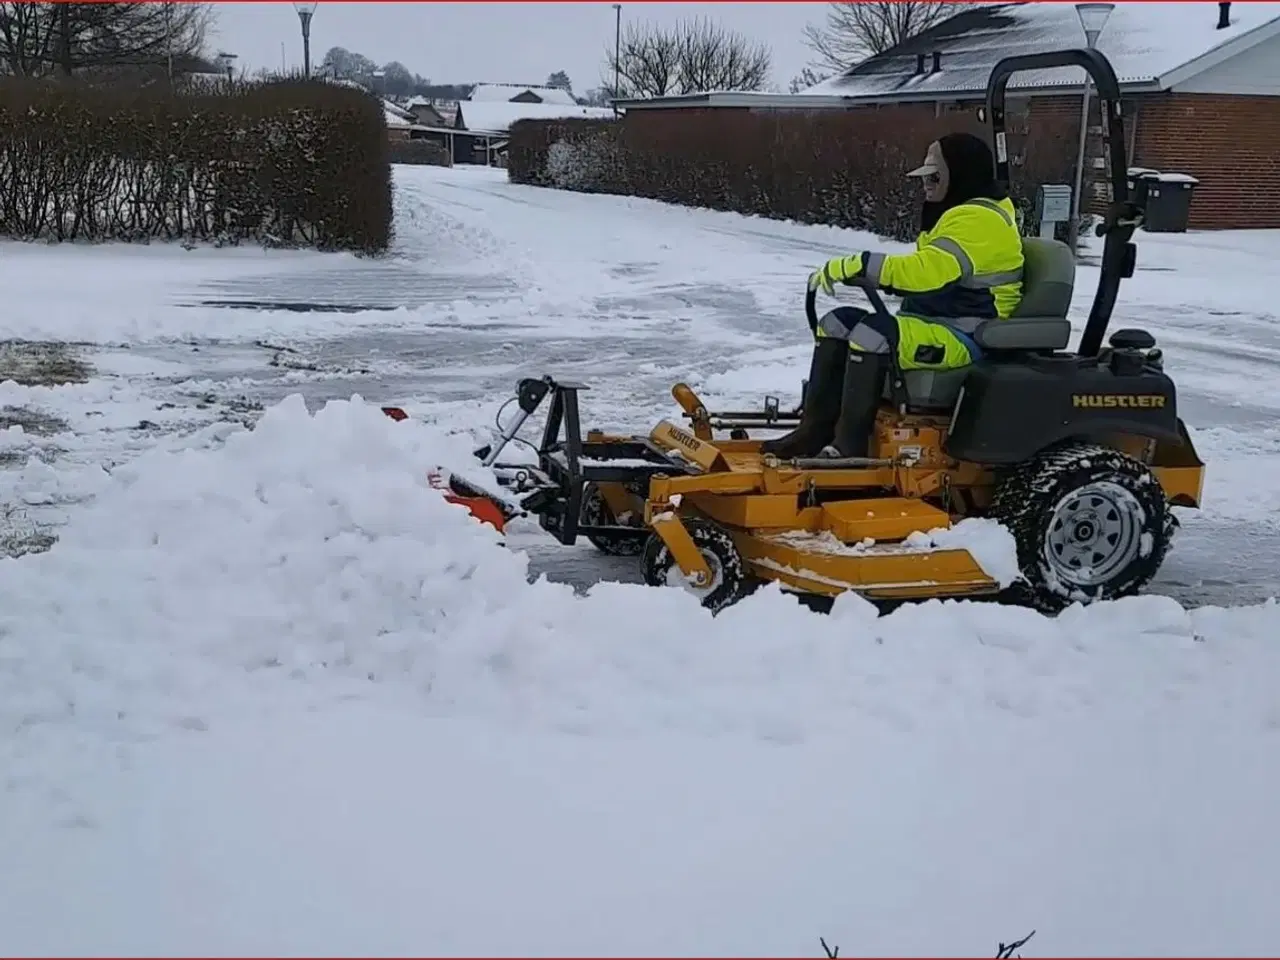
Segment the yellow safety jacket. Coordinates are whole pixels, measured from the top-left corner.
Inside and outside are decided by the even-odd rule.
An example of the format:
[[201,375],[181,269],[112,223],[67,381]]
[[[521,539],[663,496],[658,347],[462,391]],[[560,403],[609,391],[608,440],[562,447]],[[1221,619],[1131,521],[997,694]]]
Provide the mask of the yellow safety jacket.
[[[903,298],[899,320],[900,343],[899,358],[904,368],[921,366],[915,362],[916,348],[925,343],[942,347],[946,353],[942,362],[925,364],[930,367],[954,367],[968,364],[977,348],[969,336],[982,320],[1008,318],[1021,302],[1024,259],[1016,211],[1011,201],[979,198],[955,206],[942,215],[932,229],[919,235],[915,253],[898,255],[872,253],[864,259],[866,275],[887,292]],[[945,336],[946,331],[957,333],[958,337]]]

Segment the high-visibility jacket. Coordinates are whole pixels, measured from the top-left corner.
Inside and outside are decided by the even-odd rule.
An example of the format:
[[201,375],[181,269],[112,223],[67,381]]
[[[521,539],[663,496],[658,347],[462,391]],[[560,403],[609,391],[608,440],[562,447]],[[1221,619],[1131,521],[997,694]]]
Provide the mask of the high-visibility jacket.
[[891,294],[902,297],[901,316],[936,320],[970,334],[981,320],[1008,318],[1021,301],[1024,258],[1015,208],[1008,198],[998,201],[980,198],[957,205],[944,213],[932,229],[919,235],[916,252],[902,255],[870,254],[865,260],[866,275]]

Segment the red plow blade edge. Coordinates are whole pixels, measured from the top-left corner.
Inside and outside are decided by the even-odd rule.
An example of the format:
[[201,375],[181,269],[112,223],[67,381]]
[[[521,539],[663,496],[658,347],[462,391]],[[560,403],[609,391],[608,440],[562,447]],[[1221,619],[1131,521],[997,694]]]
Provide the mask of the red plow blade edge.
[[[483,495],[470,495],[469,491],[463,492],[457,489],[452,479],[446,471],[438,469],[428,473],[428,482],[434,488],[444,491],[444,499],[448,502],[461,505],[467,508],[471,515],[481,522],[491,526],[501,533],[505,528],[506,517],[502,509],[491,499]],[[382,412],[396,422],[407,420],[409,415],[400,407],[389,406],[381,408]]]

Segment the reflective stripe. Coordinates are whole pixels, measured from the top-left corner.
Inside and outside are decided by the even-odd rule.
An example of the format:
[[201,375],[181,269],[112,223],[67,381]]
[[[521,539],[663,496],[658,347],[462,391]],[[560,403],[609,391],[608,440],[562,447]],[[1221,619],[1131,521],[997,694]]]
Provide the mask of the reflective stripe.
[[956,241],[946,237],[940,237],[930,242],[930,246],[936,247],[950,254],[957,260],[962,276],[955,282],[961,287],[978,290],[989,289],[1006,284],[1018,282],[1022,279],[1023,269],[985,274],[975,274],[972,259]]
[[888,353],[890,346],[888,339],[878,331],[866,323],[857,323],[848,339],[851,349],[872,353]]
[[870,253],[864,254],[863,263],[865,276],[874,283],[878,285],[885,261],[885,254],[881,253]]
[[958,262],[961,274],[959,282],[963,287],[968,281],[974,277],[974,266],[972,260],[964,249],[955,241],[947,237],[940,237],[930,242],[930,246],[936,247],[952,255]]
[[1001,206],[998,203],[985,198],[975,198],[967,202],[974,205],[980,206],[998,213],[1008,226],[1015,226],[1014,222],[1007,211]]
[[818,320],[818,336],[845,340],[849,339],[850,331],[839,318],[834,311],[825,314]]
[[1017,270],[987,274],[976,276],[966,285],[976,289],[988,289],[1007,284],[1021,281],[1023,277],[1023,271],[1021,268]]

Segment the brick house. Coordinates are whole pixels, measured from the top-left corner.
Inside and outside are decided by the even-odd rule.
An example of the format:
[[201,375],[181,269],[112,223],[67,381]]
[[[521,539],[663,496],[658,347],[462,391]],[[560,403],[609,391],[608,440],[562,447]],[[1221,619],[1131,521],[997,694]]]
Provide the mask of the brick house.
[[[1280,228],[1280,3],[1118,3],[1096,45],[1113,63],[1122,88],[1130,165],[1193,176],[1199,181],[1191,210],[1191,229]],[[822,111],[863,109],[947,112],[975,109],[982,101],[991,67],[1004,56],[1084,46],[1085,39],[1073,4],[1016,3],[982,7],[957,15],[897,47],[859,63],[839,75],[797,94],[718,92],[621,102],[627,124],[643,124],[650,112],[677,110]],[[1015,75],[1009,86],[1010,108],[1024,110],[1030,123],[1047,113],[1064,111],[1078,131],[1084,73],[1075,67]],[[1101,166],[1096,142],[1089,143],[1089,164]]]

